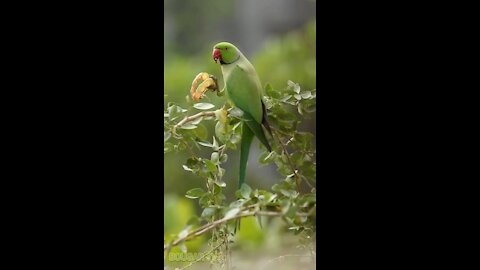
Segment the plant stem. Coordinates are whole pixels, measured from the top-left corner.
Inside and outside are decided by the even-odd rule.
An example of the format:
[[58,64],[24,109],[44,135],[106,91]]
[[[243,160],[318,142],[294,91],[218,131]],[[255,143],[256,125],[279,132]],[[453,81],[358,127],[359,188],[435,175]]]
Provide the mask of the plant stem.
[[190,122],[197,119],[201,117],[214,116],[215,116],[215,112],[213,111],[205,111],[201,112],[191,116],[187,116],[178,123],[173,127],[173,131],[175,134],[176,129],[181,126],[188,122]]
[[285,154],[290,167],[291,167],[292,170],[294,175],[295,175],[295,179],[297,191],[300,193],[300,178],[298,174],[297,173],[297,169],[296,171],[295,167],[290,159],[289,154],[285,146],[278,135],[276,129],[274,129],[272,133],[273,134],[275,134],[275,136],[279,142]]
[[[191,239],[189,238],[194,238],[206,233],[207,232],[223,223],[233,220],[245,217],[253,216],[257,215],[264,216],[280,216],[284,215],[280,212],[268,211],[254,211],[252,212],[242,213],[232,217],[227,218],[223,218],[204,225],[190,232],[185,236],[177,239],[173,241],[169,244],[164,245],[164,251],[185,241]],[[309,216],[309,213],[298,213],[297,211],[296,216]]]

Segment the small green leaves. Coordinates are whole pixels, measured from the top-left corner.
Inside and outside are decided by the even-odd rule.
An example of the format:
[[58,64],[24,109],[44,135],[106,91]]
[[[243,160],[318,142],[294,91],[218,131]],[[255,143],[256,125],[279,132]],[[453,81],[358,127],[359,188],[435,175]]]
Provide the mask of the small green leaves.
[[168,104],[167,113],[164,112],[164,118],[167,114],[170,121],[177,119],[181,114],[182,113],[187,112],[187,110],[180,107],[180,106],[170,103]]
[[199,198],[206,193],[203,189],[199,188],[194,188],[187,191],[185,197],[186,197],[190,199],[195,199]]
[[[278,91],[269,84],[265,84],[265,103],[271,127],[279,141],[283,142],[285,148],[278,143],[273,144],[273,151],[269,152],[260,147],[261,153],[258,159],[259,163],[276,165],[279,174],[283,176],[284,180],[270,179],[277,180],[270,190],[254,189],[244,183],[235,193],[236,200],[226,200],[226,185],[236,185],[236,173],[226,174],[226,169],[221,167],[229,161],[228,155],[236,156],[244,122],[248,120],[242,110],[226,104],[216,109],[214,105],[209,103],[194,103],[189,99],[187,110],[174,103],[169,103],[164,112],[164,153],[175,151],[183,151],[190,156],[182,167],[188,176],[195,176],[201,182],[191,181],[196,187],[188,190],[184,196],[189,199],[196,199],[202,210],[200,217],[194,215],[188,220],[187,227],[179,235],[191,237],[192,229],[223,218],[234,219],[230,222],[221,223],[216,226],[211,242],[222,240],[224,236],[231,238],[234,231],[237,218],[243,220],[243,216],[255,216],[250,218],[254,223],[256,218],[261,227],[268,218],[261,215],[281,216],[292,233],[310,236],[315,232],[316,191],[315,186],[316,169],[315,138],[313,134],[301,131],[306,123],[302,123],[304,119],[310,117],[309,113],[314,112],[316,104],[316,90],[302,90],[299,84],[289,81],[287,87]],[[305,187],[309,185],[309,192],[302,188],[301,194],[297,190],[297,181]],[[181,241],[178,245],[182,251],[187,252],[186,244]],[[179,174],[175,175],[177,181],[186,181]],[[214,110],[192,113],[192,107],[198,110]]]
[[268,96],[275,98],[280,98],[281,96],[280,92],[277,91],[273,89],[273,88],[268,82],[265,87],[265,91]]

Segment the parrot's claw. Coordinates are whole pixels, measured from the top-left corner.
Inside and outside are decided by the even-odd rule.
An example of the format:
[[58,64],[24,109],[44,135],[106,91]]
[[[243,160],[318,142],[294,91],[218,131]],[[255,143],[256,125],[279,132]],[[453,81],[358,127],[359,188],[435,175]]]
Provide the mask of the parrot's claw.
[[214,91],[218,90],[218,85],[216,77],[205,72],[203,72],[198,74],[195,78],[192,83],[191,90],[191,95],[193,100],[196,101],[200,100],[203,96],[206,91],[210,90]]

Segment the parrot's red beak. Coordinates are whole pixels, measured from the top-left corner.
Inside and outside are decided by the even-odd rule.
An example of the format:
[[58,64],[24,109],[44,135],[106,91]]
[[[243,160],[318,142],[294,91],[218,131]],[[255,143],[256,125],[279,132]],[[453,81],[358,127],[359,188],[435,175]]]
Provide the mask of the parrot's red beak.
[[213,51],[213,58],[216,64],[218,59],[219,60],[221,61],[221,53],[219,49],[217,48],[216,47]]

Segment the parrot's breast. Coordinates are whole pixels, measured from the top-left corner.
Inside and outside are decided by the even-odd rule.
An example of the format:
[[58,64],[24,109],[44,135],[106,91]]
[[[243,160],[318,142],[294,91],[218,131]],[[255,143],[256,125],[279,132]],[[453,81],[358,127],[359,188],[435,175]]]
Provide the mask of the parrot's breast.
[[234,105],[243,111],[249,113],[257,123],[262,123],[263,111],[261,97],[261,85],[255,71],[250,72],[238,64],[231,67],[233,65],[227,65],[222,69],[225,81],[227,95]]

